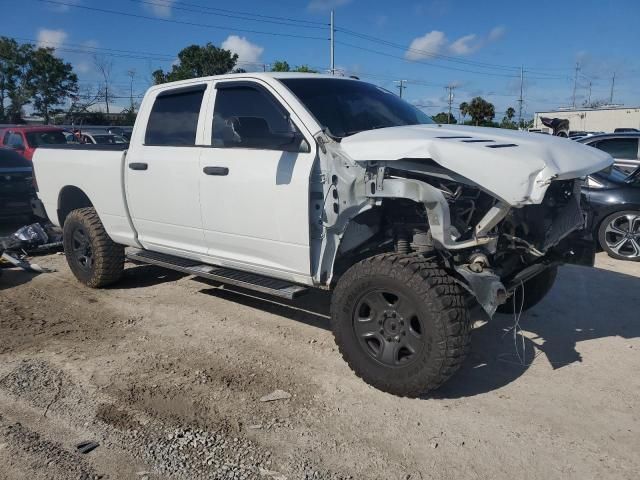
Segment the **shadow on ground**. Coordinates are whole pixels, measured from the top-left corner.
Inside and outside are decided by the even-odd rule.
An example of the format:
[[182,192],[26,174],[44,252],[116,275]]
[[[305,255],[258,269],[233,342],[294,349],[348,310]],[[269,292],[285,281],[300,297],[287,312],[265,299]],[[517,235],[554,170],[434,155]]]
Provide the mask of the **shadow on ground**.
[[145,264],[131,264],[124,270],[123,277],[116,283],[106,288],[116,290],[123,289],[140,288],[149,287],[160,284],[179,280],[187,275],[187,274],[153,265]]
[[[594,268],[566,266],[561,269],[555,286],[542,302],[521,316],[520,325],[527,334],[524,353],[518,336],[518,347],[523,359],[522,364],[518,359],[511,330],[514,320],[512,316],[497,315],[489,321],[479,309],[472,312],[473,320],[486,320],[473,332],[471,352],[460,371],[431,397],[440,398],[455,398],[472,396],[499,389],[520,377],[532,362],[548,362],[555,370],[583,360],[577,348],[578,342],[613,336],[631,339],[640,336],[640,277]],[[224,286],[208,280],[193,278],[205,286],[199,292],[277,315],[318,328],[329,330],[329,317],[330,293],[316,290],[298,299],[290,301],[234,287]],[[181,279],[184,274],[149,265],[135,265],[126,269],[123,280],[110,288],[117,289],[140,288]],[[14,287],[30,280],[35,274],[7,269],[0,279],[0,289]]]
[[[501,388],[520,377],[533,362],[549,362],[555,370],[583,360],[576,347],[578,342],[612,336],[634,338],[640,335],[640,278],[607,270],[572,266],[562,267],[555,286],[544,300],[529,311],[522,314],[520,327],[533,335],[531,339],[525,337],[523,351],[521,335],[517,337],[517,354],[512,331],[514,316],[497,314],[490,321],[479,308],[471,312],[472,319],[484,321],[473,333],[471,352],[461,370],[432,396],[438,398],[453,398],[473,396]],[[330,292],[315,291],[291,302],[231,287],[222,288],[214,282],[197,280],[212,286],[200,292],[320,328],[329,329]]]
[[522,338],[518,336],[518,348],[524,361],[522,366],[516,353],[511,329],[515,319],[508,315],[497,315],[490,321],[474,331],[472,342],[472,350],[462,369],[448,382],[436,392],[435,397],[452,398],[472,396],[497,389],[513,381],[523,374],[532,362],[548,362],[554,370],[584,360],[576,347],[578,342],[606,337],[617,336],[628,339],[640,336],[640,278],[606,270],[572,266],[562,267],[555,286],[544,300],[521,317],[520,325],[523,330],[532,334],[531,340],[525,338],[525,352],[522,356]]

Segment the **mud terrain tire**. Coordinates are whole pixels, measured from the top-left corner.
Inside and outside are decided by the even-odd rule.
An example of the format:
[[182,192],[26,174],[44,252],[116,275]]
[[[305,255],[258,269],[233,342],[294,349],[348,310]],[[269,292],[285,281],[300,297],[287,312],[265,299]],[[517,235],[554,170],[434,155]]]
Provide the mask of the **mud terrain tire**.
[[94,208],[83,208],[72,211],[66,218],[63,229],[63,244],[68,265],[75,276],[79,281],[92,288],[99,288],[115,283],[121,278],[124,267],[124,247],[112,241],[106,232],[101,221]]
[[333,294],[331,308],[331,324],[336,342],[344,359],[357,375],[372,386],[394,395],[416,397],[439,387],[457,371],[464,360],[470,346],[470,323],[463,290],[436,262],[418,255],[384,254],[366,259],[352,266],[340,279]]

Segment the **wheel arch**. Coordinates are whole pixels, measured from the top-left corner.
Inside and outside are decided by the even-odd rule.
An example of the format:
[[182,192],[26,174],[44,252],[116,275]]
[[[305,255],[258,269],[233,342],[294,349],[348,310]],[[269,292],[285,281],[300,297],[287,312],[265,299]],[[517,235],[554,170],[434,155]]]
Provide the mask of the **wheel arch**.
[[61,189],[58,198],[58,204],[57,213],[59,224],[62,227],[68,215],[74,210],[81,208],[92,207],[94,206],[87,194],[81,189],[72,185],[67,185]]

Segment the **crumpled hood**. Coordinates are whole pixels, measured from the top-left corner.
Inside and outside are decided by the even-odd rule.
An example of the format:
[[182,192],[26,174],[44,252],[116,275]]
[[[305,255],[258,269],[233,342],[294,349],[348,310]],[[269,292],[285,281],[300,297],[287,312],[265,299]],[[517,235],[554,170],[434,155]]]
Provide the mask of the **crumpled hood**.
[[550,181],[555,180],[578,178],[605,168],[613,163],[612,157],[607,153],[564,138],[541,134],[502,129],[480,127],[439,125],[433,124],[385,128],[362,132],[342,139],[340,146],[343,152],[355,161],[392,161],[404,159],[431,159],[443,167],[467,178],[511,205],[520,205],[541,202]]

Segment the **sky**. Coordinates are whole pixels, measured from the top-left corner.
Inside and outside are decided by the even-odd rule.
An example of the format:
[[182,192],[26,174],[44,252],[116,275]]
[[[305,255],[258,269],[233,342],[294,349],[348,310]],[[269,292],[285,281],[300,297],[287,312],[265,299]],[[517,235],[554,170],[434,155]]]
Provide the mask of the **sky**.
[[248,71],[264,69],[277,60],[286,60],[291,66],[305,64],[323,72],[330,67],[330,10],[335,12],[335,67],[340,74],[353,75],[398,93],[398,80],[406,80],[403,97],[431,114],[447,110],[451,85],[454,107],[479,95],[495,104],[498,121],[510,105],[517,110],[523,69],[523,116],[530,117],[536,112],[572,105],[575,83],[577,106],[586,101],[609,100],[612,78],[615,72],[614,103],[640,107],[640,0],[601,1],[581,0],[523,2],[516,0],[456,0],[236,0],[232,1],[183,0],[1,0],[3,17],[0,35],[55,48],[58,55],[73,64],[82,89],[95,88],[100,78],[94,57],[112,62],[112,81],[118,105],[127,105],[132,77],[134,95],[141,95],[152,82],[150,73],[159,68],[169,70],[182,47],[210,42],[239,54],[239,66]]

